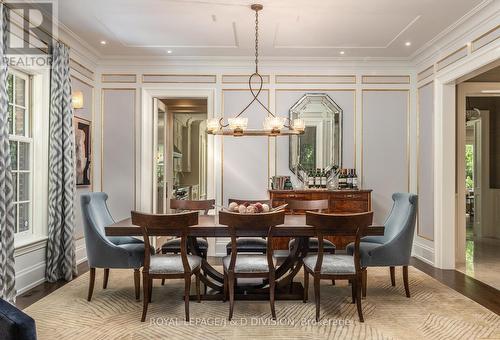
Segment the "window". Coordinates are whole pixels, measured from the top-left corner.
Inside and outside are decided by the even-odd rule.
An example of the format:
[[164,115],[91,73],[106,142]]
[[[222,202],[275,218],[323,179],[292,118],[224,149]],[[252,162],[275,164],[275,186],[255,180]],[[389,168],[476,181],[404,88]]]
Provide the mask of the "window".
[[32,228],[32,166],[32,143],[30,101],[30,75],[15,71],[10,71],[8,75],[9,119],[9,133],[12,173],[14,184],[14,195],[15,217],[16,224],[15,229],[15,233],[19,235],[24,235],[31,234]]

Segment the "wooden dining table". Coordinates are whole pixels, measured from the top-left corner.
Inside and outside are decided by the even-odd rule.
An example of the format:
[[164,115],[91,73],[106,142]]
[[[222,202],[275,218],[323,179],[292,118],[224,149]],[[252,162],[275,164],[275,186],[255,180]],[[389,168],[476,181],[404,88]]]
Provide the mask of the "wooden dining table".
[[[293,280],[302,267],[302,259],[307,255],[309,238],[316,236],[314,227],[306,225],[305,215],[286,215],[284,224],[276,226],[274,237],[289,237],[297,239],[293,247],[283,261],[279,261],[276,270],[276,299],[287,300],[302,300],[303,288],[301,283]],[[188,248],[191,253],[196,255],[200,254],[196,237],[230,237],[228,226],[218,224],[218,215],[200,215],[198,224],[189,228]],[[202,298],[210,300],[223,300],[223,274],[203,258],[202,264],[202,269],[205,275],[200,276],[201,281],[210,288]],[[267,280],[261,280],[257,282],[238,282],[235,292],[235,299],[244,300],[267,300],[269,297]],[[106,227],[105,232],[107,236],[142,236],[141,228],[132,224],[131,219],[128,218]],[[238,229],[238,237],[267,237],[267,231],[260,228]],[[384,232],[384,226],[369,226],[364,236],[382,236]],[[151,236],[181,236],[178,229],[165,228]],[[348,235],[334,234],[340,236]]]

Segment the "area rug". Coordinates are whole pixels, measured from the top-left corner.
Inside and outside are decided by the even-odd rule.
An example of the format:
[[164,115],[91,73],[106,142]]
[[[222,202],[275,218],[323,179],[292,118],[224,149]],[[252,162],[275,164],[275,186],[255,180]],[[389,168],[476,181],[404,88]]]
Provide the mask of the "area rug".
[[218,301],[190,302],[191,322],[184,322],[183,281],[172,280],[161,286],[159,281],[155,283],[153,290],[153,301],[149,306],[146,322],[140,323],[142,303],[134,300],[133,270],[111,270],[107,290],[101,289],[102,270],[97,271],[96,287],[92,301],[87,303],[88,272],[25,309],[24,311],[35,319],[39,339],[195,339],[213,340],[230,339],[500,339],[500,316],[449,288],[411,266],[409,273],[412,298],[405,297],[400,268],[396,270],[397,283],[395,288],[391,286],[388,268],[368,269],[368,296],[363,301],[364,323],[359,323],[355,305],[351,304],[350,287],[339,281],[335,287],[328,280],[321,283],[321,320],[315,323],[314,293],[311,286],[308,302],[296,301],[276,301],[277,321],[271,320],[269,302],[236,301],[234,318],[231,322],[227,321],[229,304]]

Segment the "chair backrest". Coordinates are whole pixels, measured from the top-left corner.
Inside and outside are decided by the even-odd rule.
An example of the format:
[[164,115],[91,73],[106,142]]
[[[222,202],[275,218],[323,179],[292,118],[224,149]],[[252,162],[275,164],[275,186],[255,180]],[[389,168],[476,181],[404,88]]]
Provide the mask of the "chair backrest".
[[219,212],[219,223],[223,225],[227,225],[229,229],[229,233],[231,237],[231,258],[228,270],[233,271],[236,262],[237,250],[237,246],[236,241],[239,229],[262,229],[267,231],[268,238],[267,247],[267,258],[270,271],[274,271],[273,255],[272,248],[272,228],[277,225],[283,224],[285,219],[285,211],[279,211],[264,213],[248,214],[244,214],[222,211]]
[[411,251],[411,246],[413,239],[415,224],[418,200],[418,196],[410,193],[395,193],[391,196],[394,202],[393,206],[389,215],[384,223],[385,229],[384,236],[379,237],[379,242],[384,244],[393,240],[397,237],[405,238],[405,243],[409,243],[409,248]]
[[238,205],[241,204],[247,203],[252,204],[258,203],[267,204],[270,206],[271,206],[271,200],[267,199],[257,200],[253,200],[239,199],[229,198],[228,201],[229,204],[233,202],[237,203]]
[[320,272],[322,264],[324,252],[323,250],[324,242],[324,236],[355,236],[354,253],[354,260],[356,272],[360,272],[360,257],[359,250],[360,238],[366,234],[366,228],[372,225],[373,217],[373,212],[371,212],[348,214],[327,214],[312,212],[306,212],[306,224],[314,227],[318,240],[318,251],[317,262],[315,268],[315,272]]
[[105,249],[109,249],[117,247],[113,243],[108,240],[105,234],[105,227],[115,223],[107,207],[106,202],[108,196],[105,192],[82,193],[80,199],[86,248],[88,262],[90,267],[98,267],[98,264],[103,261],[102,254],[105,253]]
[[208,215],[209,210],[214,209],[215,199],[205,200],[186,200],[170,199],[170,208],[172,209],[188,211],[198,211],[203,210],[205,215]]
[[294,210],[311,211],[315,211],[322,212],[328,210],[329,206],[329,202],[328,199],[324,199],[326,200],[286,200],[286,201],[288,205],[287,207],[290,211],[294,212]]
[[175,234],[180,234],[181,238],[181,242],[180,246],[182,262],[183,262],[184,273],[188,273],[191,271],[187,257],[187,238],[189,235],[189,227],[198,224],[199,213],[195,211],[175,214],[151,214],[132,211],[131,214],[132,224],[136,225],[141,227],[144,239],[145,250],[144,261],[144,270],[148,272],[150,264],[150,244],[149,237],[155,234],[156,231],[168,228],[176,231]]

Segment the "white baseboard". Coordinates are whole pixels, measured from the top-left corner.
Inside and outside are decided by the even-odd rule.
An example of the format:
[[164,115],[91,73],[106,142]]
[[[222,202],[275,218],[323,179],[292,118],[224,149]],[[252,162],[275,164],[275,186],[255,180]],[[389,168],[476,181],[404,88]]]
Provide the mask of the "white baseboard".
[[417,258],[430,265],[434,266],[434,261],[435,255],[434,248],[415,242],[413,243],[412,256],[413,256]]

